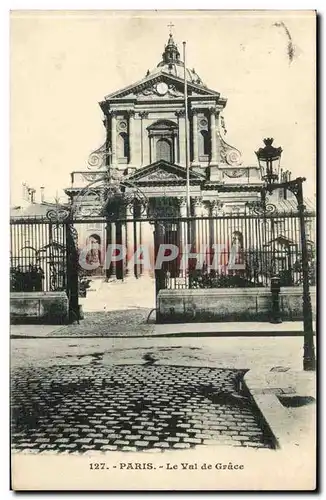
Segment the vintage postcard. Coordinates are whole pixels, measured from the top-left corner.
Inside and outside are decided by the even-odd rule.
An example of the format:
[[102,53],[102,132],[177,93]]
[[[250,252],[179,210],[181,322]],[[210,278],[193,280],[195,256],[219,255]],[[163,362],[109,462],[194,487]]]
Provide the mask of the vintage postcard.
[[314,490],[316,486],[316,73],[316,11],[17,11],[11,11],[11,192],[10,225],[11,403],[12,490],[130,490],[223,490]]

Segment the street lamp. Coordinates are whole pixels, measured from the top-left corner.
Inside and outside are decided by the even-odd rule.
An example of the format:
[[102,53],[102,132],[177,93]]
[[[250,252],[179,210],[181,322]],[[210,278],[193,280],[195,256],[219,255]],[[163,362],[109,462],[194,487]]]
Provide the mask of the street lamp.
[[280,164],[280,160],[282,152],[282,148],[280,147],[276,148],[272,145],[274,140],[273,138],[267,138],[263,140],[265,147],[260,149],[254,153],[256,153],[261,171],[262,177],[267,183],[267,184],[271,184],[275,182],[279,179]]
[[303,196],[303,183],[306,179],[301,177],[283,182],[279,182],[279,178],[280,160],[282,152],[282,147],[275,148],[273,145],[273,138],[266,138],[264,141],[265,147],[259,149],[256,153],[265,184],[262,189],[262,203],[266,207],[266,192],[271,193],[279,188],[287,189],[293,193],[296,198],[300,224],[300,230],[302,261],[303,297],[303,324],[304,328],[303,367],[305,371],[314,371],[316,368],[316,364],[313,333],[313,320],[311,300],[309,284],[309,257],[306,237],[305,218],[305,208]]

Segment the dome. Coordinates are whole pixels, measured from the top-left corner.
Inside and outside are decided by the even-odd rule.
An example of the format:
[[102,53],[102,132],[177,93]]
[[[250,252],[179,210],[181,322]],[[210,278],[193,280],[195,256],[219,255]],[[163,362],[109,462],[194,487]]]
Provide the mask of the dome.
[[[159,63],[156,68],[148,72],[146,76],[152,76],[161,73],[165,73],[169,75],[184,79],[184,62],[180,60],[180,54],[176,44],[174,42],[172,34],[170,34],[168,42],[166,46],[162,55],[162,59]],[[186,75],[187,81],[198,85],[205,86],[202,81],[198,74],[192,69],[186,68]]]

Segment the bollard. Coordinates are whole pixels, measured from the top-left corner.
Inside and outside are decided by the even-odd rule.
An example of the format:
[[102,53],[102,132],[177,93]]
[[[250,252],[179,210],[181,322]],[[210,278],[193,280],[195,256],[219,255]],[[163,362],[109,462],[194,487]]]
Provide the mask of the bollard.
[[270,322],[275,324],[280,323],[282,323],[282,321],[280,313],[280,300],[279,296],[280,290],[280,277],[278,276],[273,276],[271,279],[271,283],[272,303],[272,313]]

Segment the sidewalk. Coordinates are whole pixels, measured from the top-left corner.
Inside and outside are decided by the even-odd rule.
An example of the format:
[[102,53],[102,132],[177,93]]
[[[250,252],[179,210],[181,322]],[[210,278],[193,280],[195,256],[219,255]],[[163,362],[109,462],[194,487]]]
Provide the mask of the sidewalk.
[[303,335],[303,322],[284,322],[280,324],[273,324],[266,322],[239,322],[217,323],[192,323],[162,324],[146,323],[151,310],[143,308],[130,310],[89,313],[85,314],[85,319],[80,321],[80,324],[62,325],[11,325],[10,333],[12,337],[66,337],[167,337],[178,337],[250,336],[298,336]]
[[153,335],[172,336],[190,336],[194,335],[203,336],[239,336],[254,336],[293,335],[303,335],[303,323],[299,321],[288,321],[278,324],[274,324],[267,322],[251,322],[199,323],[160,324],[154,325]]
[[316,373],[307,371],[286,369],[282,367],[275,367],[270,370],[249,370],[244,378],[247,388],[273,434],[278,448],[285,450],[291,450],[300,447],[303,452],[310,452],[310,460],[315,459],[316,441]]

